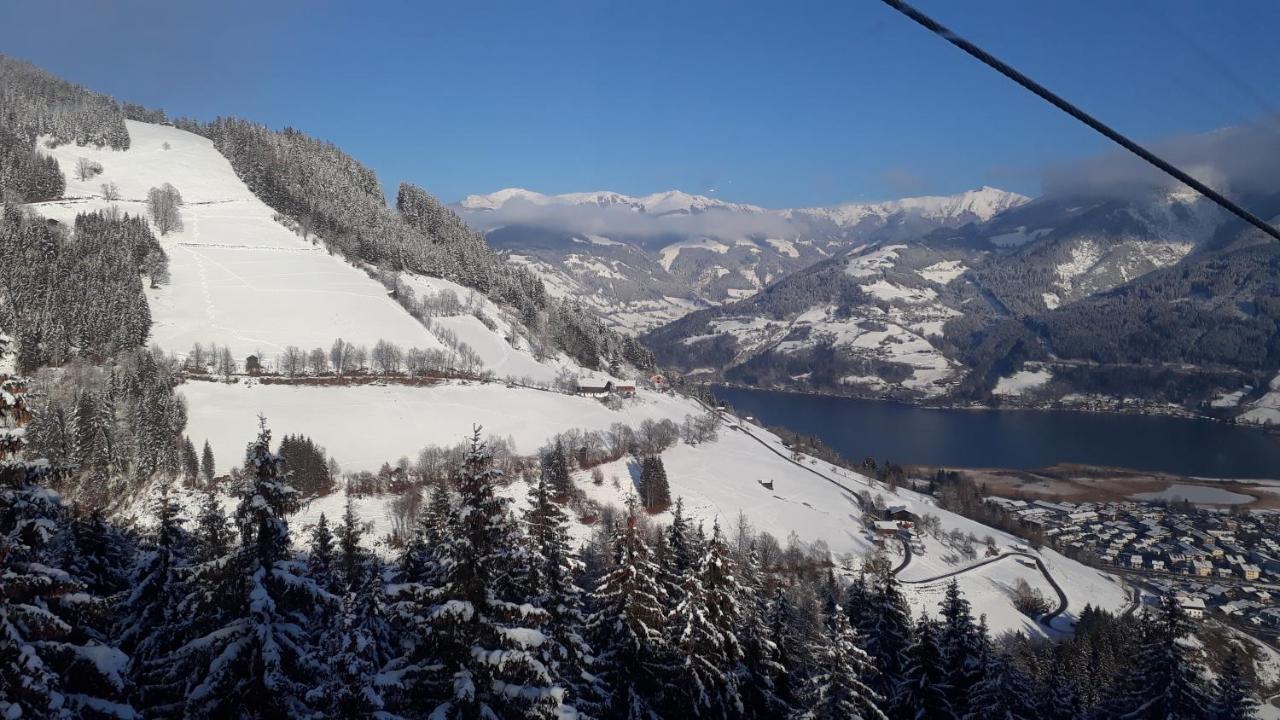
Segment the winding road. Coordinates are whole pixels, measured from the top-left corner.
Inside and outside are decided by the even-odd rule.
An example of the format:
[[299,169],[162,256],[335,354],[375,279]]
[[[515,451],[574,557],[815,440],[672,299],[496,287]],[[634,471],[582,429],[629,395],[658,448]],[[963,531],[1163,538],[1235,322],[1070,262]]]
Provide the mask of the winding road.
[[[1039,622],[1052,628],[1052,622],[1067,609],[1069,601],[1064,591],[1051,574],[1040,558],[1029,553],[1018,551],[1008,551],[996,556],[985,559],[968,566],[939,575],[927,578],[912,580],[898,580],[903,585],[920,585],[932,583],[957,576],[1010,557],[1022,557],[1032,560],[1058,596],[1059,604],[1057,608],[1039,618]],[[907,566],[905,562],[893,571],[895,575]],[[911,557],[908,553],[908,562]]]
[[[1026,552],[1016,551],[1008,551],[997,556],[983,560],[968,566],[933,577],[917,580],[900,580],[901,583],[910,585],[927,584],[959,575],[1009,557],[1024,557],[1033,561],[1039,570],[1058,596],[1059,602],[1057,608],[1039,618],[1039,622],[1052,628],[1052,622],[1068,608],[1069,601],[1066,594],[1039,557]],[[745,422],[730,423],[730,427],[742,432],[775,454],[836,486],[849,493],[852,499],[862,508],[862,502],[852,488],[790,457],[754,434],[745,427]],[[900,534],[899,538],[904,548],[904,560],[891,571],[896,576],[908,566],[914,556],[908,536]],[[712,412],[719,412],[698,398],[693,398],[699,405]]]

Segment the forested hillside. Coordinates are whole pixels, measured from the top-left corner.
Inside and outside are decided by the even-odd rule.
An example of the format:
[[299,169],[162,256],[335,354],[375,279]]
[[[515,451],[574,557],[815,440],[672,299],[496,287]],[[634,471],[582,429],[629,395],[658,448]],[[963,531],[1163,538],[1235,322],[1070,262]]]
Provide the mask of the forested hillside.
[[639,344],[610,330],[593,314],[569,300],[550,299],[540,279],[521,267],[504,262],[486,246],[483,236],[469,228],[451,211],[420,188],[409,184],[400,185],[395,210],[388,207],[375,174],[334,146],[291,129],[277,132],[244,120],[224,118],[204,126],[180,122],[183,127],[210,137],[249,188],[271,207],[296,222],[304,237],[313,234],[349,260],[395,271],[401,270],[450,279],[515,308],[530,333],[552,337],[557,347],[588,368],[606,368],[615,360],[642,367],[652,367],[652,357]]
[[[755,385],[911,400],[1107,406],[1131,400],[1229,417],[1246,409],[1280,370],[1280,323],[1274,245],[1194,196],[1154,190],[1124,197],[1076,195],[1038,199],[996,215],[989,221],[852,251],[776,282],[749,299],[695,312],[644,337],[661,362],[699,377]],[[1248,203],[1265,214],[1276,210],[1274,197],[1251,195]]]

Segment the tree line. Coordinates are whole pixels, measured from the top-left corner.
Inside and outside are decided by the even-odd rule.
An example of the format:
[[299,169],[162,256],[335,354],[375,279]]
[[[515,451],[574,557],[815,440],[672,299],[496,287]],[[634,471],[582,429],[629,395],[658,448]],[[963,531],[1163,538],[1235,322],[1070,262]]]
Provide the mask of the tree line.
[[0,215],[0,256],[6,259],[6,272],[0,274],[0,324],[10,329],[19,344],[18,367],[26,373],[45,365],[59,365],[78,355],[99,361],[143,345],[150,333],[151,317],[141,278],[148,275],[153,286],[168,281],[168,259],[144,218],[108,211],[78,214],[71,229],[45,219],[25,209],[7,204]]

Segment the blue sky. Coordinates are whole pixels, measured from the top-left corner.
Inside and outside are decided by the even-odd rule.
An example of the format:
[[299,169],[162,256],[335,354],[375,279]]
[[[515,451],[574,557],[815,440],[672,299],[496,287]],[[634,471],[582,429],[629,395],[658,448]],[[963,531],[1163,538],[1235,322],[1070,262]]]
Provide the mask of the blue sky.
[[[818,2],[544,2],[434,3],[402,2],[63,2],[0,3],[0,50],[101,91],[203,120],[229,113],[277,127],[292,126],[334,142],[376,170],[388,190],[408,179],[447,200],[515,185],[550,193],[602,189],[639,194],[673,188],[775,207],[953,192],[988,184],[1036,194],[1043,168],[1108,149],[1104,140],[874,0]],[[1141,142],[1261,120],[1280,106],[1279,3],[1193,0],[917,0],[917,6]]]

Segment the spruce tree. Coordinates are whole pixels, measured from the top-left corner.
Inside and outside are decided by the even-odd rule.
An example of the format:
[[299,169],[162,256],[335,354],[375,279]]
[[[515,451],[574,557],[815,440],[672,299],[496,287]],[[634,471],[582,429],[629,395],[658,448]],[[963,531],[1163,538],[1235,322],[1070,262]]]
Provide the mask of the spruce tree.
[[1164,718],[1175,719],[1204,718],[1210,705],[1209,690],[1200,668],[1193,656],[1194,649],[1185,644],[1184,639],[1191,634],[1192,628],[1176,598],[1167,596],[1155,618],[1147,622],[1127,691],[1122,700],[1125,716],[1144,719]]
[[183,706],[183,684],[175,681],[165,666],[168,658],[190,631],[190,619],[179,612],[178,603],[182,597],[190,542],[183,529],[179,505],[166,484],[155,507],[156,526],[151,539],[151,547],[142,551],[131,579],[132,589],[117,610],[117,635],[121,649],[131,656],[129,671],[134,686],[133,704],[145,717],[163,717],[176,715]]
[[1006,656],[994,653],[989,656],[983,677],[970,689],[965,720],[1035,720],[1042,717],[1034,703],[1034,693],[1030,677]]
[[744,591],[739,636],[742,648],[742,660],[739,670],[738,686],[741,690],[744,717],[754,720],[786,716],[790,711],[779,695],[779,682],[789,671],[779,660],[780,654],[773,630],[769,622],[771,598],[767,592],[757,550],[753,542],[740,572]]
[[433,595],[435,602],[430,612],[430,642],[436,659],[430,672],[435,681],[419,684],[417,692],[434,699],[433,718],[550,717],[563,710],[564,689],[555,685],[546,667],[538,659],[536,649],[545,639],[537,627],[548,621],[547,613],[512,593],[506,575],[513,569],[512,556],[522,544],[519,529],[508,513],[508,500],[494,494],[494,484],[501,473],[495,467],[477,426],[469,439],[465,463],[458,481],[459,503],[451,515],[450,530],[441,544],[444,580]]
[[206,484],[211,485],[216,474],[216,468],[214,460],[214,455],[207,439],[204,444],[200,459],[200,472]]
[[194,486],[199,477],[199,457],[189,437],[184,437],[181,452],[181,461],[184,479],[190,485]]
[[321,646],[328,668],[320,683],[307,697],[313,705],[322,709],[324,716],[349,720],[386,717],[384,711],[388,703],[377,677],[389,659],[391,649],[390,630],[386,612],[381,563],[377,558],[372,557],[359,585],[348,590],[344,595],[334,623],[324,634]]
[[530,550],[529,557],[538,579],[534,603],[546,610],[548,618],[543,630],[547,638],[540,650],[541,660],[551,673],[569,692],[569,698],[580,711],[590,709],[602,700],[603,689],[590,671],[594,655],[586,640],[583,590],[577,583],[577,576],[582,572],[582,564],[574,551],[568,531],[568,517],[561,505],[552,497],[552,491],[543,475],[531,486],[528,508],[524,516]]
[[360,545],[364,532],[364,527],[355,512],[353,497],[348,493],[345,499],[343,519],[337,530],[338,548],[338,566],[344,586],[349,588],[361,585],[364,579],[363,574],[370,554]]
[[909,654],[907,671],[899,690],[899,696],[890,720],[953,720],[958,717],[951,702],[953,690],[951,685],[952,669],[946,665],[940,647],[938,626],[934,623],[922,617],[916,628],[914,641]]
[[670,642],[674,653],[675,670],[682,679],[678,701],[673,704],[674,714],[692,717],[736,717],[742,715],[743,707],[737,684],[737,665],[743,655],[735,633],[741,616],[739,598],[742,592],[735,577],[727,546],[717,523],[714,527],[707,554],[689,569],[682,580],[680,601],[668,617],[668,625],[672,630]]
[[553,447],[542,458],[543,473],[549,486],[557,497],[564,499],[572,497],[574,488],[567,454],[562,440],[557,439]]
[[336,576],[335,559],[335,548],[334,537],[329,527],[326,515],[322,512],[311,531],[308,560],[308,574],[320,586],[331,592],[338,592],[340,584]]
[[879,697],[864,681],[874,672],[869,658],[858,646],[856,632],[849,623],[848,614],[837,604],[825,617],[826,632],[815,652],[815,671],[806,688],[806,711],[799,717],[814,720],[881,720],[885,717],[878,706]]
[[285,483],[283,461],[270,451],[270,433],[264,425],[256,441],[247,448],[245,470],[248,476],[234,517],[240,544],[221,559],[214,559],[199,567],[193,579],[193,589],[183,601],[183,611],[195,617],[205,612],[213,629],[188,641],[174,653],[175,670],[191,677],[187,711],[191,717],[222,717],[254,714],[270,717],[303,716],[310,714],[305,698],[312,679],[324,668],[311,652],[309,630],[316,609],[334,601],[333,597],[304,575],[302,565],[293,558],[286,516],[298,509],[297,493]]
[[666,621],[665,598],[656,580],[658,569],[652,561],[649,548],[637,528],[636,506],[630,505],[625,527],[615,538],[613,566],[600,579],[591,596],[592,612],[588,621],[592,645],[597,653],[597,669],[610,693],[602,716],[622,720],[654,720],[667,696],[670,677],[670,652],[663,630]]
[[1233,648],[1224,662],[1221,672],[1215,682],[1208,716],[1210,720],[1254,720],[1257,716],[1258,703],[1254,700],[1249,682],[1244,673],[1239,651]]
[[973,619],[970,603],[963,596],[956,580],[952,579],[947,586],[944,598],[940,608],[941,626],[939,645],[944,664],[951,672],[951,705],[958,715],[965,712],[969,690],[982,679],[986,663],[986,638]]
[[866,587],[865,610],[860,616],[851,618],[859,632],[862,645],[878,672],[869,681],[869,685],[883,698],[882,707],[891,714],[897,708],[899,688],[907,673],[912,643],[912,623],[908,606],[897,581],[891,570],[886,567],[876,573],[873,586]]

